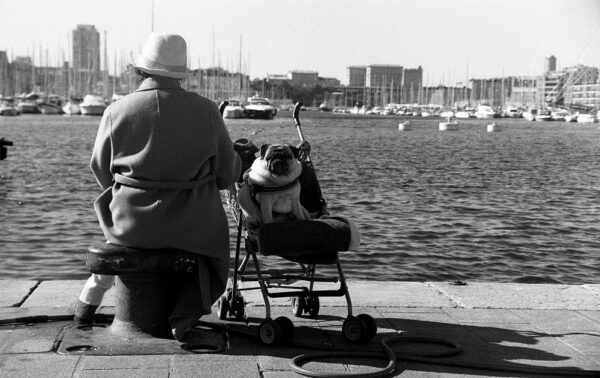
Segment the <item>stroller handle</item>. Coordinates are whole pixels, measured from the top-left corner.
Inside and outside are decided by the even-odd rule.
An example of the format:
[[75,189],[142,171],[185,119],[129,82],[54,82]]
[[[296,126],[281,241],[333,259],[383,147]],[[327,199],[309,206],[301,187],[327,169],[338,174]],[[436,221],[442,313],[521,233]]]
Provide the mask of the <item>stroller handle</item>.
[[297,102],[294,107],[293,112],[293,117],[294,123],[296,127],[301,141],[304,142],[305,140],[304,136],[302,132],[301,125],[299,117],[299,113],[303,105],[301,102]]

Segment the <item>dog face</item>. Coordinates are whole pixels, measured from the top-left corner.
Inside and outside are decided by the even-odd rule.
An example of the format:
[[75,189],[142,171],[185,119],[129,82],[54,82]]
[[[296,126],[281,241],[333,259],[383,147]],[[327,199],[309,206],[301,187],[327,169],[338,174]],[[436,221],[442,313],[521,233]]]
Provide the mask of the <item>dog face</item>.
[[260,153],[260,158],[266,162],[266,168],[272,173],[278,176],[285,176],[289,175],[293,163],[293,159],[298,159],[299,155],[299,151],[296,147],[285,144],[266,144],[261,146]]

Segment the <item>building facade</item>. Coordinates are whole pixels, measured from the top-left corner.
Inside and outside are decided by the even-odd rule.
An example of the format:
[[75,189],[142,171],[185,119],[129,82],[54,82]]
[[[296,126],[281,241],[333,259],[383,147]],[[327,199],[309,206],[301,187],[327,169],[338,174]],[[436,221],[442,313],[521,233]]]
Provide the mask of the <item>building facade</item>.
[[79,95],[84,95],[90,92],[94,92],[93,88],[101,78],[100,43],[100,34],[93,25],[77,25],[76,29],[72,33],[72,59],[73,77],[72,84],[74,92]]
[[366,66],[350,66],[346,68],[346,82],[348,87],[364,87],[366,82]]
[[10,68],[8,59],[6,51],[0,51],[0,95],[4,96],[8,96],[13,94],[10,88],[9,75]]
[[420,65],[417,69],[404,69],[404,72],[402,88],[402,95],[401,102],[403,103],[412,104],[420,102],[420,96],[421,90],[423,86],[423,70]]
[[569,105],[578,105],[582,106],[586,108],[590,108],[600,109],[600,83],[596,83],[594,84],[586,84],[574,85],[570,94],[570,96],[567,100]]
[[318,72],[314,71],[305,71],[296,70],[288,72],[288,79],[290,80],[290,84],[295,85],[303,86],[312,87],[316,86],[318,78]]
[[509,87],[510,91],[507,95],[505,102],[506,104],[519,107],[529,107],[538,105],[539,101],[538,77],[534,76],[520,76],[509,78]]

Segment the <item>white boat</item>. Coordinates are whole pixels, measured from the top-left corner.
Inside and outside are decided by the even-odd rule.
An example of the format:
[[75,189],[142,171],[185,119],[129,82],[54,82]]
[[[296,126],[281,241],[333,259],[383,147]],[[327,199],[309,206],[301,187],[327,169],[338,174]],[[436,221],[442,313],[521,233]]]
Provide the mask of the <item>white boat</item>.
[[506,117],[511,118],[521,118],[522,116],[522,114],[517,107],[513,106],[508,106],[506,109],[505,113]]
[[245,107],[246,113],[246,118],[272,119],[276,115],[277,111],[275,107],[271,105],[270,101],[267,98],[255,96],[248,98],[248,103]]
[[81,113],[79,105],[80,102],[76,100],[67,100],[63,108],[64,113],[68,115],[76,115],[81,114]]
[[551,112],[551,117],[553,121],[559,121],[563,122],[566,121],[566,117],[570,114],[569,113],[567,110],[563,109],[558,109]]
[[440,117],[445,118],[451,118],[455,116],[455,114],[453,110],[442,110],[440,113]]
[[331,112],[332,110],[332,108],[325,102],[319,105],[319,111],[324,112]]
[[126,96],[125,94],[113,93],[111,99],[111,103],[119,100]]
[[474,113],[473,109],[469,108],[464,108],[466,109],[460,109],[455,112],[455,118],[462,119],[467,119],[475,117],[474,116],[473,112]]
[[39,104],[38,105],[38,109],[39,108],[42,114],[47,114],[45,115],[52,114],[63,114],[64,112],[61,106],[59,105],[47,102],[43,102]]
[[595,123],[597,120],[596,115],[591,113],[580,113],[577,118],[577,122],[580,123]]
[[228,104],[225,108],[223,112],[223,117],[226,118],[243,118],[245,114],[245,110],[244,108],[238,100],[227,100]]
[[577,112],[575,113],[569,113],[569,114],[565,116],[565,122],[577,122],[577,120],[579,113]]
[[27,100],[20,100],[19,102],[18,100],[16,107],[18,111],[22,114],[27,113],[35,114],[39,114],[40,113],[40,109],[39,109],[37,104],[35,101]]
[[11,101],[2,101],[0,104],[0,115],[3,116],[13,116],[20,115],[19,111],[14,105]]
[[524,118],[529,121],[535,121],[535,118],[537,114],[537,109],[535,108],[530,108],[528,109],[522,113],[523,118]]
[[485,104],[479,104],[475,113],[475,117],[479,119],[489,119],[496,118],[498,115],[496,111],[489,105]]
[[550,112],[546,111],[539,111],[535,117],[535,121],[538,122],[552,121],[553,119]]
[[450,119],[449,117],[446,122],[440,122],[439,125],[439,130],[442,131],[454,131],[458,130],[459,126],[457,121],[456,120],[452,121]]
[[381,115],[383,112],[383,108],[379,106],[376,106],[370,109],[365,112],[366,115]]
[[83,100],[79,105],[80,111],[82,115],[102,115],[107,106],[104,100],[101,96],[93,95],[86,95]]

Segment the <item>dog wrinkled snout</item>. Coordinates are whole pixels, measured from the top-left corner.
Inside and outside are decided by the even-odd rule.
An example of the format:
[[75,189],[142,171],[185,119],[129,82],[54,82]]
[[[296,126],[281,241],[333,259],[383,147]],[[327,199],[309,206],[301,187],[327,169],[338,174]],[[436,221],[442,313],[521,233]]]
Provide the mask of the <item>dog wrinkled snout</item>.
[[289,160],[280,158],[278,159],[272,160],[269,165],[270,166],[269,170],[273,172],[275,174],[279,176],[285,176],[288,174],[289,168],[288,161]]
[[268,153],[266,158],[268,162],[268,167],[270,171],[277,175],[287,175],[289,172],[289,163],[293,157],[293,156],[290,150],[284,146],[272,146]]

